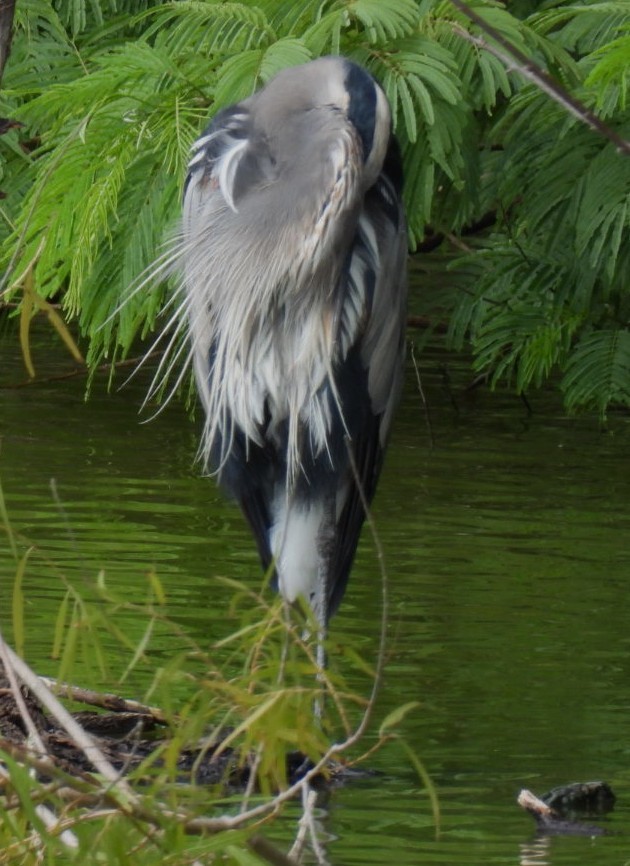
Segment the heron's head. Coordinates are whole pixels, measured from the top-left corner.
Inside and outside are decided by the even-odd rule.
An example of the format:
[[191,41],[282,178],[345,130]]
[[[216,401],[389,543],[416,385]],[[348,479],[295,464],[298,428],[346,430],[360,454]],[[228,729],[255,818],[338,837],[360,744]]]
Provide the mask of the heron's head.
[[196,250],[192,266],[202,283],[222,284],[228,294],[234,285],[245,285],[244,271],[251,265],[250,281],[258,293],[271,296],[277,287],[311,286],[316,276],[322,293],[334,285],[347,260],[368,191],[378,182],[391,140],[391,114],[385,94],[372,76],[358,65],[342,57],[325,57],[278,73],[260,91],[241,102],[220,111],[194,146],[184,199],[184,224],[188,247]]
[[315,161],[310,169],[317,169],[317,155],[312,152],[320,144],[324,146],[334,138],[344,126],[350,125],[358,137],[363,189],[367,189],[375,182],[382,167],[391,134],[391,113],[383,90],[366,70],[345,58],[329,56],[321,58],[300,66],[281,71],[261,90],[247,101],[257,126],[264,129],[269,139],[274,141],[292,157],[299,151]]

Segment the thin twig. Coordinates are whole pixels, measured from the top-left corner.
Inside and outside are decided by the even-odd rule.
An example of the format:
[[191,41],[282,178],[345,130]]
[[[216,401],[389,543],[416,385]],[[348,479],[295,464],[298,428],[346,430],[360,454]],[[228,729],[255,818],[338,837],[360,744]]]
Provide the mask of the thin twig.
[[317,793],[309,787],[307,792],[305,807],[305,816],[309,834],[311,847],[313,853],[316,859],[318,866],[329,866],[325,850],[319,838],[318,833],[317,819],[315,813],[315,807],[317,800]]
[[33,747],[43,756],[47,754],[46,747],[27,707],[17,681],[15,669],[9,654],[8,649],[0,633],[0,659],[4,668],[5,673],[9,682],[11,693],[27,730],[29,739]]
[[298,826],[296,836],[292,846],[289,852],[289,858],[299,863],[304,850],[309,830],[307,814],[309,810],[309,800],[312,796],[316,796],[315,792],[307,786],[302,789],[302,813],[298,822]]
[[418,364],[415,355],[415,345],[412,341],[411,346],[411,356],[416,378],[418,390],[424,407],[427,430],[429,437],[430,448],[433,449],[435,445],[429,407],[422,385]]
[[318,831],[315,810],[317,799],[317,792],[307,785],[302,791],[302,814],[298,823],[298,831],[294,842],[290,850],[289,856],[293,862],[300,863],[302,855],[306,846],[307,838],[310,838],[311,849],[319,866],[329,866],[325,851],[318,837]]
[[248,809],[248,804],[254,792],[259,768],[262,761],[264,747],[263,743],[259,743],[254,755],[254,759],[250,765],[247,783],[240,805],[240,811],[244,812]]
[[457,236],[451,232],[447,232],[445,236],[450,242],[454,247],[460,250],[465,253],[472,253],[474,249]]
[[76,835],[69,829],[61,829],[61,820],[49,807],[44,804],[38,804],[35,808],[36,813],[45,826],[48,832],[53,834],[59,830],[59,837],[62,843],[68,848],[74,850],[79,848],[79,841]]
[[[80,366],[75,369],[61,373],[43,377],[39,376],[10,384],[0,384],[0,390],[15,390],[27,387],[39,386],[42,384],[58,381],[62,381],[80,376],[87,377],[92,372],[85,366]],[[151,359],[158,356],[159,353],[154,352],[145,355],[102,364],[94,368],[94,373],[108,373],[112,371],[112,366],[117,369],[138,364],[142,361]]]

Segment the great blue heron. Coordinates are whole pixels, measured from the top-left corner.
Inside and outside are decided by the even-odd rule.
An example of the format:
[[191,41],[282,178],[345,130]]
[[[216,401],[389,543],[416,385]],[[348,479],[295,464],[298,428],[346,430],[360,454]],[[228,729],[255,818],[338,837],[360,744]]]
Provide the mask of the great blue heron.
[[365,514],[362,498],[369,503],[375,491],[402,377],[406,299],[406,230],[401,198],[402,173],[386,97],[370,73],[341,57],[326,57],[279,73],[258,93],[218,113],[194,146],[185,188],[182,234],[178,249],[196,383],[205,411],[202,450],[207,465],[225,490],[236,498],[252,530],[264,568],[274,567],[279,590],[289,602],[302,595],[310,602],[323,631],[344,594]]

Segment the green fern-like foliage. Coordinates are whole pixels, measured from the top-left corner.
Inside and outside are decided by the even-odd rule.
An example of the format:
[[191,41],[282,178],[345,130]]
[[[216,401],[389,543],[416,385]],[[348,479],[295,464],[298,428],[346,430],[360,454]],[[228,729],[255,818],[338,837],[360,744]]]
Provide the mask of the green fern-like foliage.
[[563,384],[569,406],[589,405],[595,407],[603,414],[611,403],[630,405],[630,332],[624,328],[610,328],[593,331],[584,335],[575,348],[567,363]]
[[[25,124],[0,138],[1,252],[9,298],[19,298],[25,272],[43,297],[59,300],[87,343],[89,364],[127,354],[134,340],[155,329],[168,287],[155,285],[130,293],[176,227],[188,148],[217,109],[250,94],[281,69],[326,53],[343,53],[369,68],[386,89],[404,158],[410,247],[413,251],[428,231],[453,239],[489,213],[497,214],[490,235],[465,242],[471,250],[459,256],[457,274],[443,276],[455,289],[444,292],[442,315],[449,316],[452,344],[472,343],[476,366],[496,382],[508,378],[520,391],[541,383],[555,370],[565,370],[564,388],[569,408],[590,405],[604,412],[609,402],[626,402],[625,389],[610,386],[604,403],[580,382],[580,370],[591,376],[593,354],[583,350],[595,333],[626,332],[630,160],[507,65],[493,48],[496,34],[583,101],[622,136],[628,138],[628,65],[630,2],[518,3],[473,0],[468,4],[482,25],[445,0],[272,0],[158,2],[154,0],[22,0],[17,6],[12,55],[4,73],[0,112]],[[619,353],[598,353],[599,359],[618,357]]]
[[[488,374],[494,382],[507,378],[520,392],[537,385],[559,370],[567,408],[593,408],[603,415],[612,404],[630,405],[630,383],[624,351],[630,337],[630,159],[605,137],[598,135],[532,85],[524,85],[497,116],[488,139],[498,155],[490,167],[490,186],[499,216],[494,233],[473,252],[461,257],[458,264],[468,274],[468,296],[455,304],[451,326],[452,337],[461,342],[462,333],[470,334],[477,369]],[[572,52],[585,51],[576,64],[578,79],[574,92],[606,121],[621,139],[630,140],[630,116],[627,103],[627,78],[630,65],[630,44],[626,35],[630,4],[609,2],[557,8],[533,16],[529,23],[560,47]]]

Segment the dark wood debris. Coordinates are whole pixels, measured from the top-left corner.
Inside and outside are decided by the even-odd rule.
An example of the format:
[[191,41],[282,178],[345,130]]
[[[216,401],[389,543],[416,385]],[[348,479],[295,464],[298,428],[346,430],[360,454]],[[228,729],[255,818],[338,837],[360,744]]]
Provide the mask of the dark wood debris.
[[541,798],[524,789],[518,794],[517,803],[536,820],[537,832],[542,835],[559,835],[596,836],[608,835],[611,831],[604,826],[584,822],[581,818],[605,815],[613,808],[616,798],[609,785],[604,782],[589,782],[585,783],[574,783],[551,790]]
[[542,800],[555,811],[566,818],[603,816],[613,810],[616,801],[616,797],[610,786],[604,781],[592,781],[590,782],[574,783],[554,788],[541,796]]
[[[92,738],[115,769],[125,774],[136,768],[157,749],[168,743],[168,729],[157,713],[127,709],[130,703],[114,696],[103,696],[105,705],[117,707],[116,711],[83,711],[71,713],[73,717]],[[244,789],[248,782],[254,759],[245,762],[230,748],[220,749],[221,739],[200,743],[197,748],[182,751],[177,760],[182,782],[206,785],[221,785],[232,791]],[[28,688],[21,686],[21,693],[28,712],[54,765],[70,775],[82,775],[93,772],[93,766],[82,751],[59,724],[46,713]],[[0,748],[9,746],[26,747],[28,743],[27,726],[16,703],[13,693],[0,662]],[[311,766],[302,753],[296,752],[287,756],[287,776],[290,783],[299,779]],[[223,731],[224,738],[230,731]]]

